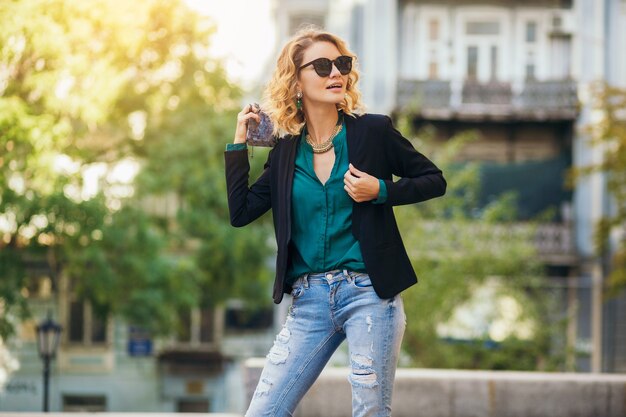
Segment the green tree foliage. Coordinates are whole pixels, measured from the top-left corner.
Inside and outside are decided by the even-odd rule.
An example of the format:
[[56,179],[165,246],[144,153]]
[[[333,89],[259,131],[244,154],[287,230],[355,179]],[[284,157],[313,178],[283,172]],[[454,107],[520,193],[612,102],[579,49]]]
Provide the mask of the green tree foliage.
[[[464,146],[468,146],[477,137],[474,131],[468,131],[457,135],[438,147],[433,146],[434,132],[427,128],[413,134],[415,147],[432,156],[443,172],[448,184],[446,195],[423,204],[396,207],[395,211],[407,250],[420,282],[403,293],[407,324],[403,345],[414,366],[440,368],[497,369],[555,369],[563,364],[564,358],[555,345],[565,323],[555,314],[556,299],[543,285],[543,269],[533,245],[536,223],[516,221],[516,195],[512,193],[502,195],[485,207],[479,207],[480,172],[478,163],[466,163],[459,167],[454,158]],[[479,290],[486,287],[492,289],[494,294],[490,302],[497,300],[516,300],[513,304],[521,309],[508,332],[496,343],[490,336],[488,327],[461,340],[447,340],[439,334],[438,327],[453,320],[458,308],[470,304]],[[399,125],[402,132],[411,132],[411,127],[407,116],[402,116]],[[524,327],[530,329],[526,333],[517,331]],[[497,319],[497,311],[492,311],[493,320]]]
[[607,189],[613,201],[611,212],[599,220],[595,230],[594,243],[597,255],[603,257],[610,253],[611,259],[610,272],[608,276],[606,292],[608,296],[616,295],[626,287],[626,243],[623,237],[619,238],[614,247],[610,247],[610,241],[611,233],[616,230],[622,230],[626,221],[626,89],[610,86],[604,80],[591,85],[590,91],[591,103],[591,109],[593,121],[583,129],[590,139],[591,145],[599,148],[602,155],[601,162],[593,165],[578,167],[571,170],[569,178],[570,186],[594,173],[602,172],[605,176]]
[[[63,274],[73,280],[80,295],[90,300],[101,314],[118,314],[156,333],[169,333],[177,325],[176,312],[195,305],[211,306],[231,296],[260,300],[259,292],[266,293],[269,276],[266,266],[268,222],[235,232],[228,223],[223,165],[224,144],[231,140],[242,91],[227,80],[222,64],[208,55],[214,25],[178,0],[101,1],[27,0],[0,2],[0,168],[0,336],[6,337],[14,331],[11,318],[28,316],[25,291],[33,259],[47,264],[55,287]],[[131,183],[115,177],[114,171],[134,166],[139,172]],[[95,192],[86,177],[96,169],[104,170]],[[253,160],[253,175],[259,172],[262,156]]]

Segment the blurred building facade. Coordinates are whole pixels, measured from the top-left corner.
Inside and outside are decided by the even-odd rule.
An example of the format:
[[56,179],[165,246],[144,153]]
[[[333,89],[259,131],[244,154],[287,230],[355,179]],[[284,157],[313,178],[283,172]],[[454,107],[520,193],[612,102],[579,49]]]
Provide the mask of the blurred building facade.
[[602,174],[597,174],[581,181],[570,191],[564,185],[566,171],[573,166],[583,166],[600,160],[600,150],[592,147],[581,128],[593,123],[589,91],[592,81],[604,80],[617,87],[626,87],[626,56],[621,52],[626,46],[626,0],[346,0],[275,0],[274,7],[278,27],[277,48],[302,24],[310,23],[322,26],[346,39],[357,56],[362,76],[360,84],[368,111],[384,113],[409,112],[416,127],[428,125],[437,128],[438,142],[466,129],[477,129],[481,138],[463,151],[462,160],[485,162],[481,178],[484,190],[483,202],[506,190],[515,190],[519,196],[519,214],[523,222],[553,207],[552,221],[543,225],[538,232],[536,244],[548,271],[547,286],[560,289],[564,312],[570,319],[566,337],[568,346],[578,354],[570,358],[571,368],[581,371],[626,372],[626,295],[602,301],[603,281],[610,267],[607,260],[611,255],[598,256],[594,253],[593,236],[596,221],[612,209]]
[[[142,329],[130,326],[118,317],[100,317],[90,304],[77,298],[69,279],[60,276],[58,289],[51,289],[51,273],[46,262],[31,261],[27,268],[32,276],[33,286],[27,290],[33,317],[41,319],[49,312],[63,327],[58,353],[51,365],[49,402],[51,411],[126,412],[221,412],[240,413],[245,406],[242,385],[243,361],[251,357],[264,356],[273,342],[275,313],[272,309],[252,310],[235,298],[220,308],[196,309],[180,313],[185,326],[169,339],[153,338]],[[0,412],[12,411],[29,412],[41,411],[43,399],[42,382],[42,362],[38,356],[36,341],[36,321],[28,320],[17,324],[18,337],[12,338],[7,347],[19,364],[19,368],[13,371],[0,392]]]
[[[434,125],[440,142],[469,127],[481,131],[481,138],[461,156],[465,160],[485,161],[486,198],[508,189],[518,190],[521,200],[520,215],[530,218],[549,207],[557,208],[552,221],[541,228],[535,241],[549,272],[548,284],[561,290],[564,313],[572,318],[567,333],[568,345],[579,352],[571,360],[572,369],[584,371],[626,372],[626,295],[602,303],[600,287],[610,265],[593,253],[592,240],[594,222],[612,209],[601,174],[580,182],[572,193],[563,188],[566,168],[585,165],[602,157],[579,128],[594,121],[589,102],[589,84],[601,78],[616,86],[626,87],[626,54],[621,53],[626,45],[626,0],[439,0],[273,0],[279,47],[302,23],[318,24],[344,37],[358,56],[364,99],[370,112],[395,113],[408,110],[416,126]],[[36,278],[30,290],[34,316],[43,318],[48,310],[64,327],[63,338],[51,377],[51,411],[159,411],[240,412],[245,405],[240,361],[251,356],[265,356],[286,313],[287,301],[272,310],[252,314],[236,299],[223,308],[184,312],[188,327],[169,340],[156,340],[116,318],[99,318],[88,304],[75,298],[70,281],[61,278],[59,288],[51,290],[50,272],[34,260],[29,269]],[[0,394],[0,411],[36,411],[41,409],[41,365],[35,345],[35,321],[18,325],[18,336],[9,347],[21,364]],[[541,184],[541,189],[529,189],[524,183]]]

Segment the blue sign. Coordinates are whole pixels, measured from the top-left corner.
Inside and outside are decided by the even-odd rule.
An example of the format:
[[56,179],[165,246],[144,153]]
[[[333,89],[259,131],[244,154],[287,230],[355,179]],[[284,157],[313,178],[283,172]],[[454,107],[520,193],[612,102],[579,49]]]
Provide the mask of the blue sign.
[[128,354],[131,356],[150,356],[153,350],[152,341],[148,332],[143,329],[139,327],[133,326],[129,326],[128,341]]

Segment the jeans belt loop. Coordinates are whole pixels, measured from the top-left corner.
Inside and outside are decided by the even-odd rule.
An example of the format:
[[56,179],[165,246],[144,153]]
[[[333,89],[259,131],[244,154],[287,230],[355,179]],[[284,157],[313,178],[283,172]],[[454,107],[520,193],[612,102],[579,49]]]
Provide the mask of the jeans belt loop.
[[309,274],[307,273],[306,272],[303,276],[303,280],[304,288],[309,288],[308,277]]
[[347,269],[343,269],[343,274],[345,279],[349,282],[351,281],[351,276],[348,271]]

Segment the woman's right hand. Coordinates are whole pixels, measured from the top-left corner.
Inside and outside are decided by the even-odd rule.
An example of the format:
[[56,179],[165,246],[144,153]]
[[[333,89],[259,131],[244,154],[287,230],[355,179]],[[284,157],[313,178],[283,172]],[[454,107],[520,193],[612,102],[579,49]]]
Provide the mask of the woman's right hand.
[[258,109],[250,103],[244,107],[240,113],[238,113],[236,130],[235,135],[234,142],[235,144],[242,143],[246,143],[246,137],[248,121],[250,118],[254,118],[260,124],[260,118],[258,114],[257,115]]

